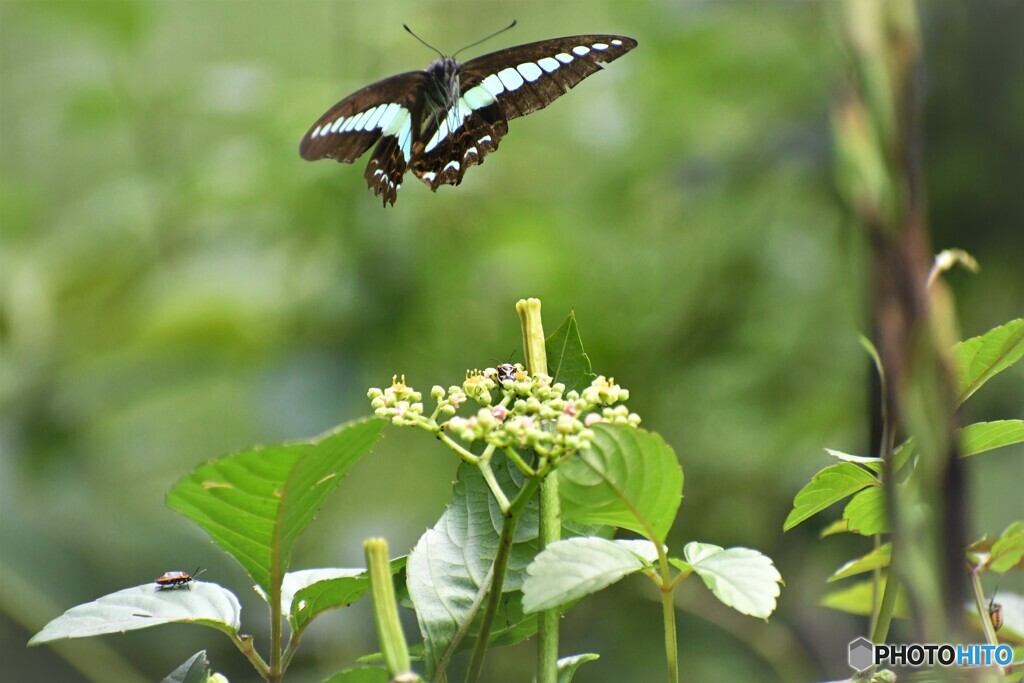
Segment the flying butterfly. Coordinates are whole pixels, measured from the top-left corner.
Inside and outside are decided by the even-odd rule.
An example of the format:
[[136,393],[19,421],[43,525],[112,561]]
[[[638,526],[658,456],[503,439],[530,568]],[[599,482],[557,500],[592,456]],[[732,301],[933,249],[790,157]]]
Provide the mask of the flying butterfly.
[[370,190],[382,197],[384,205],[394,204],[405,173],[410,170],[434,191],[443,184],[459,185],[468,167],[482,163],[487,155],[496,150],[508,129],[508,120],[542,109],[589,76],[635,47],[638,42],[625,36],[592,34],[546,40],[505,49],[460,63],[454,57],[441,55],[424,70],[399,74],[363,88],[334,105],[311,128],[300,142],[300,156],[311,161],[327,158],[352,164],[375,144],[364,175]]

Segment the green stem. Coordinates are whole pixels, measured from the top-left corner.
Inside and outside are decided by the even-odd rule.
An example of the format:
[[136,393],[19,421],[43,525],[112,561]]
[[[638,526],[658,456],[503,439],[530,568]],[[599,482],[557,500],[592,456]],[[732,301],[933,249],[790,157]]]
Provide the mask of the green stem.
[[537,472],[527,464],[514,448],[509,447],[502,450],[509,459],[522,473],[528,477],[532,477],[536,476]]
[[485,460],[483,460],[477,465],[482,475],[503,514],[507,513],[510,507],[510,503],[507,498],[496,479],[490,465],[489,459]]
[[[543,610],[538,616],[538,683],[557,683],[559,609]],[[552,473],[541,482],[540,509],[540,533],[539,546],[540,550],[560,539],[561,525],[560,503],[557,473]]]
[[282,623],[283,619],[281,601],[281,590],[282,576],[272,576],[270,598],[271,624],[271,648],[269,669],[265,677],[268,683],[279,683],[283,677],[282,662]]
[[234,633],[227,633],[228,636],[238,649],[250,662],[259,675],[266,680],[269,680],[269,667],[255,649],[253,644],[253,640],[251,636],[245,636]]
[[888,632],[894,612],[897,596],[899,592],[900,583],[896,569],[897,556],[897,548],[894,542],[892,552],[889,569],[876,623],[871,635],[872,642],[878,644],[885,643],[888,636]]
[[535,493],[539,482],[537,478],[530,478],[525,484],[511,504],[503,522],[497,553],[492,568],[493,575],[487,601],[466,679],[467,683],[473,683],[479,679],[485,654],[488,648],[490,632],[494,618],[501,601],[503,584],[517,525],[523,511]]
[[411,663],[407,645],[400,625],[387,544],[383,538],[375,538],[364,541],[364,549],[370,580],[370,589],[378,639],[389,676],[393,680],[400,675],[410,673]]
[[[869,628],[869,633],[874,633],[877,627],[881,603],[881,583],[882,573],[880,567],[875,567],[872,572],[872,601],[871,616]],[[881,535],[876,533],[873,537],[875,552],[881,547]]]
[[448,436],[445,432],[436,432],[437,438],[443,442],[447,446],[457,453],[461,459],[470,464],[477,465],[480,458],[467,450]]
[[[531,375],[548,374],[547,355],[540,300],[535,298],[517,301],[516,310],[520,317],[524,352],[528,371]],[[559,640],[559,610],[555,608],[538,613],[538,662],[537,683],[557,683],[557,664]],[[539,550],[560,539],[562,525],[557,475],[543,476],[541,487]],[[549,469],[543,461],[537,469],[541,472]]]
[[983,589],[981,585],[980,575],[973,567],[970,573],[975,602],[981,624],[987,643],[994,646],[999,644],[999,642],[988,611],[988,607],[985,602],[985,598]]
[[677,638],[673,591],[670,585],[661,586],[661,592],[663,612],[665,647],[668,678],[669,683],[678,683],[678,661]]

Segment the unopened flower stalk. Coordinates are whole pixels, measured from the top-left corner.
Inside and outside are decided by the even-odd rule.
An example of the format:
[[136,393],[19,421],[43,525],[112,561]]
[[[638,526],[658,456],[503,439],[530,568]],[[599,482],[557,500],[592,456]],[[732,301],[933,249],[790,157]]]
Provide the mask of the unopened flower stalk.
[[387,543],[382,537],[364,541],[364,548],[370,579],[372,602],[379,642],[389,676],[393,679],[398,676],[409,673],[411,666],[407,645],[400,625],[392,577]]

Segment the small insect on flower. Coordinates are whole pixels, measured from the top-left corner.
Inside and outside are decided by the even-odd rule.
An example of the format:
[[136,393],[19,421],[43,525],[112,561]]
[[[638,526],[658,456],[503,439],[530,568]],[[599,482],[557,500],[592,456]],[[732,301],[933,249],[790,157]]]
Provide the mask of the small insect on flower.
[[169,571],[156,579],[157,590],[171,590],[189,586],[199,574],[203,573],[205,570],[198,567],[191,575],[183,571]]
[[995,631],[997,631],[1003,626],[1003,610],[1002,605],[994,602],[995,594],[993,594],[988,610],[990,620]]
[[509,363],[503,363],[496,366],[495,369],[497,372],[497,378],[500,384],[506,381],[514,381],[519,369],[516,365]]

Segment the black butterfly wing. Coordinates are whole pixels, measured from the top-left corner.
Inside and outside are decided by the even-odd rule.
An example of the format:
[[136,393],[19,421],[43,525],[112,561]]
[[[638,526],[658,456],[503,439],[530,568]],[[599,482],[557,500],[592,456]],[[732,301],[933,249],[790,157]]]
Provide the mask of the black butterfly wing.
[[429,75],[421,71],[400,74],[365,87],[340,101],[324,114],[310,129],[300,142],[300,156],[310,161],[328,158],[345,163],[352,163],[366,152],[375,142],[379,141],[370,159],[365,174],[369,188],[377,195],[384,195],[384,202],[394,203],[398,189],[412,155],[412,145],[415,137],[423,87]]
[[462,66],[459,73],[461,97],[456,107],[445,113],[444,120],[427,120],[419,143],[414,144],[411,170],[434,190],[442,184],[459,185],[467,167],[482,163],[487,154],[495,150],[508,129],[507,120],[534,112],[548,105],[588,76],[602,69],[602,64],[613,61],[636,46],[636,40],[623,36],[593,34],[552,39],[506,49],[473,59]]
[[546,40],[510,48],[476,58],[464,64],[459,78],[465,95],[478,85],[498,101],[507,119],[523,116],[545,107],[590,75],[601,70],[603,64],[609,63],[636,47],[638,41],[624,36],[592,34]]

